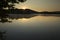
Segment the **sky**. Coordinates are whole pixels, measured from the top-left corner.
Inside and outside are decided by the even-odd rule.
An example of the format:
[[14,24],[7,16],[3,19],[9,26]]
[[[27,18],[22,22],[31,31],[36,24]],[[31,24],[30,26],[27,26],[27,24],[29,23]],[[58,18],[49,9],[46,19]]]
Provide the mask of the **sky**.
[[17,4],[16,5],[15,7],[21,9],[31,9],[37,11],[60,11],[60,0],[27,0],[26,2]]

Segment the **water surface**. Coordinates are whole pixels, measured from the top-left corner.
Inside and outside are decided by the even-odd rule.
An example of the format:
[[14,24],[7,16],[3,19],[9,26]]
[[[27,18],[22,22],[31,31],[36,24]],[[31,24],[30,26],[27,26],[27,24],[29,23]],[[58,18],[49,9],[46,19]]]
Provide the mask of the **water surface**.
[[[0,16],[0,31],[6,31],[6,35],[5,33],[6,37],[6,40],[52,40],[57,39],[55,40],[59,39],[60,33],[60,14],[44,15],[40,14],[9,14],[7,17],[5,16],[6,17]],[[2,36],[2,38],[3,38],[3,37]]]

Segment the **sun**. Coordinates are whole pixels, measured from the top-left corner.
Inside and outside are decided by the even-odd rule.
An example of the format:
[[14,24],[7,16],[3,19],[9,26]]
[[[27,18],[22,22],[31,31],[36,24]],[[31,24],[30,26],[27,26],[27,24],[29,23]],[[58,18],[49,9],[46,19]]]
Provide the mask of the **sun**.
[[23,18],[22,20],[24,20],[24,21],[28,19]]
[[27,9],[27,7],[25,6],[23,6],[22,9]]

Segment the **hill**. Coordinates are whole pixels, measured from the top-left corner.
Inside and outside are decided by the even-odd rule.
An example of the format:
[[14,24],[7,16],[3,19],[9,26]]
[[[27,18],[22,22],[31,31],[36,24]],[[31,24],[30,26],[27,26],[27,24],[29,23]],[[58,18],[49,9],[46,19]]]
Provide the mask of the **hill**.
[[8,10],[4,10],[0,11],[0,13],[4,13],[11,14],[60,14],[60,11],[49,12],[47,11],[39,12],[34,10],[28,9],[23,10],[25,9],[10,9]]

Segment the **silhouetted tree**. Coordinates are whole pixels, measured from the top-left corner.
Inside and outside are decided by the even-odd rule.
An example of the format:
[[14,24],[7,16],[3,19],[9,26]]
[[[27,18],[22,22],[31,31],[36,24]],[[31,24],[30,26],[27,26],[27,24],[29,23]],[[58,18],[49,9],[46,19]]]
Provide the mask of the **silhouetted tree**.
[[0,10],[2,10],[4,8],[8,7],[9,8],[13,8],[14,4],[14,3],[25,2],[27,0],[0,0]]
[[0,15],[0,22],[2,23],[6,23],[7,22],[11,23],[13,21],[11,21],[8,19],[7,19],[9,15],[5,13],[3,14],[2,12]]

